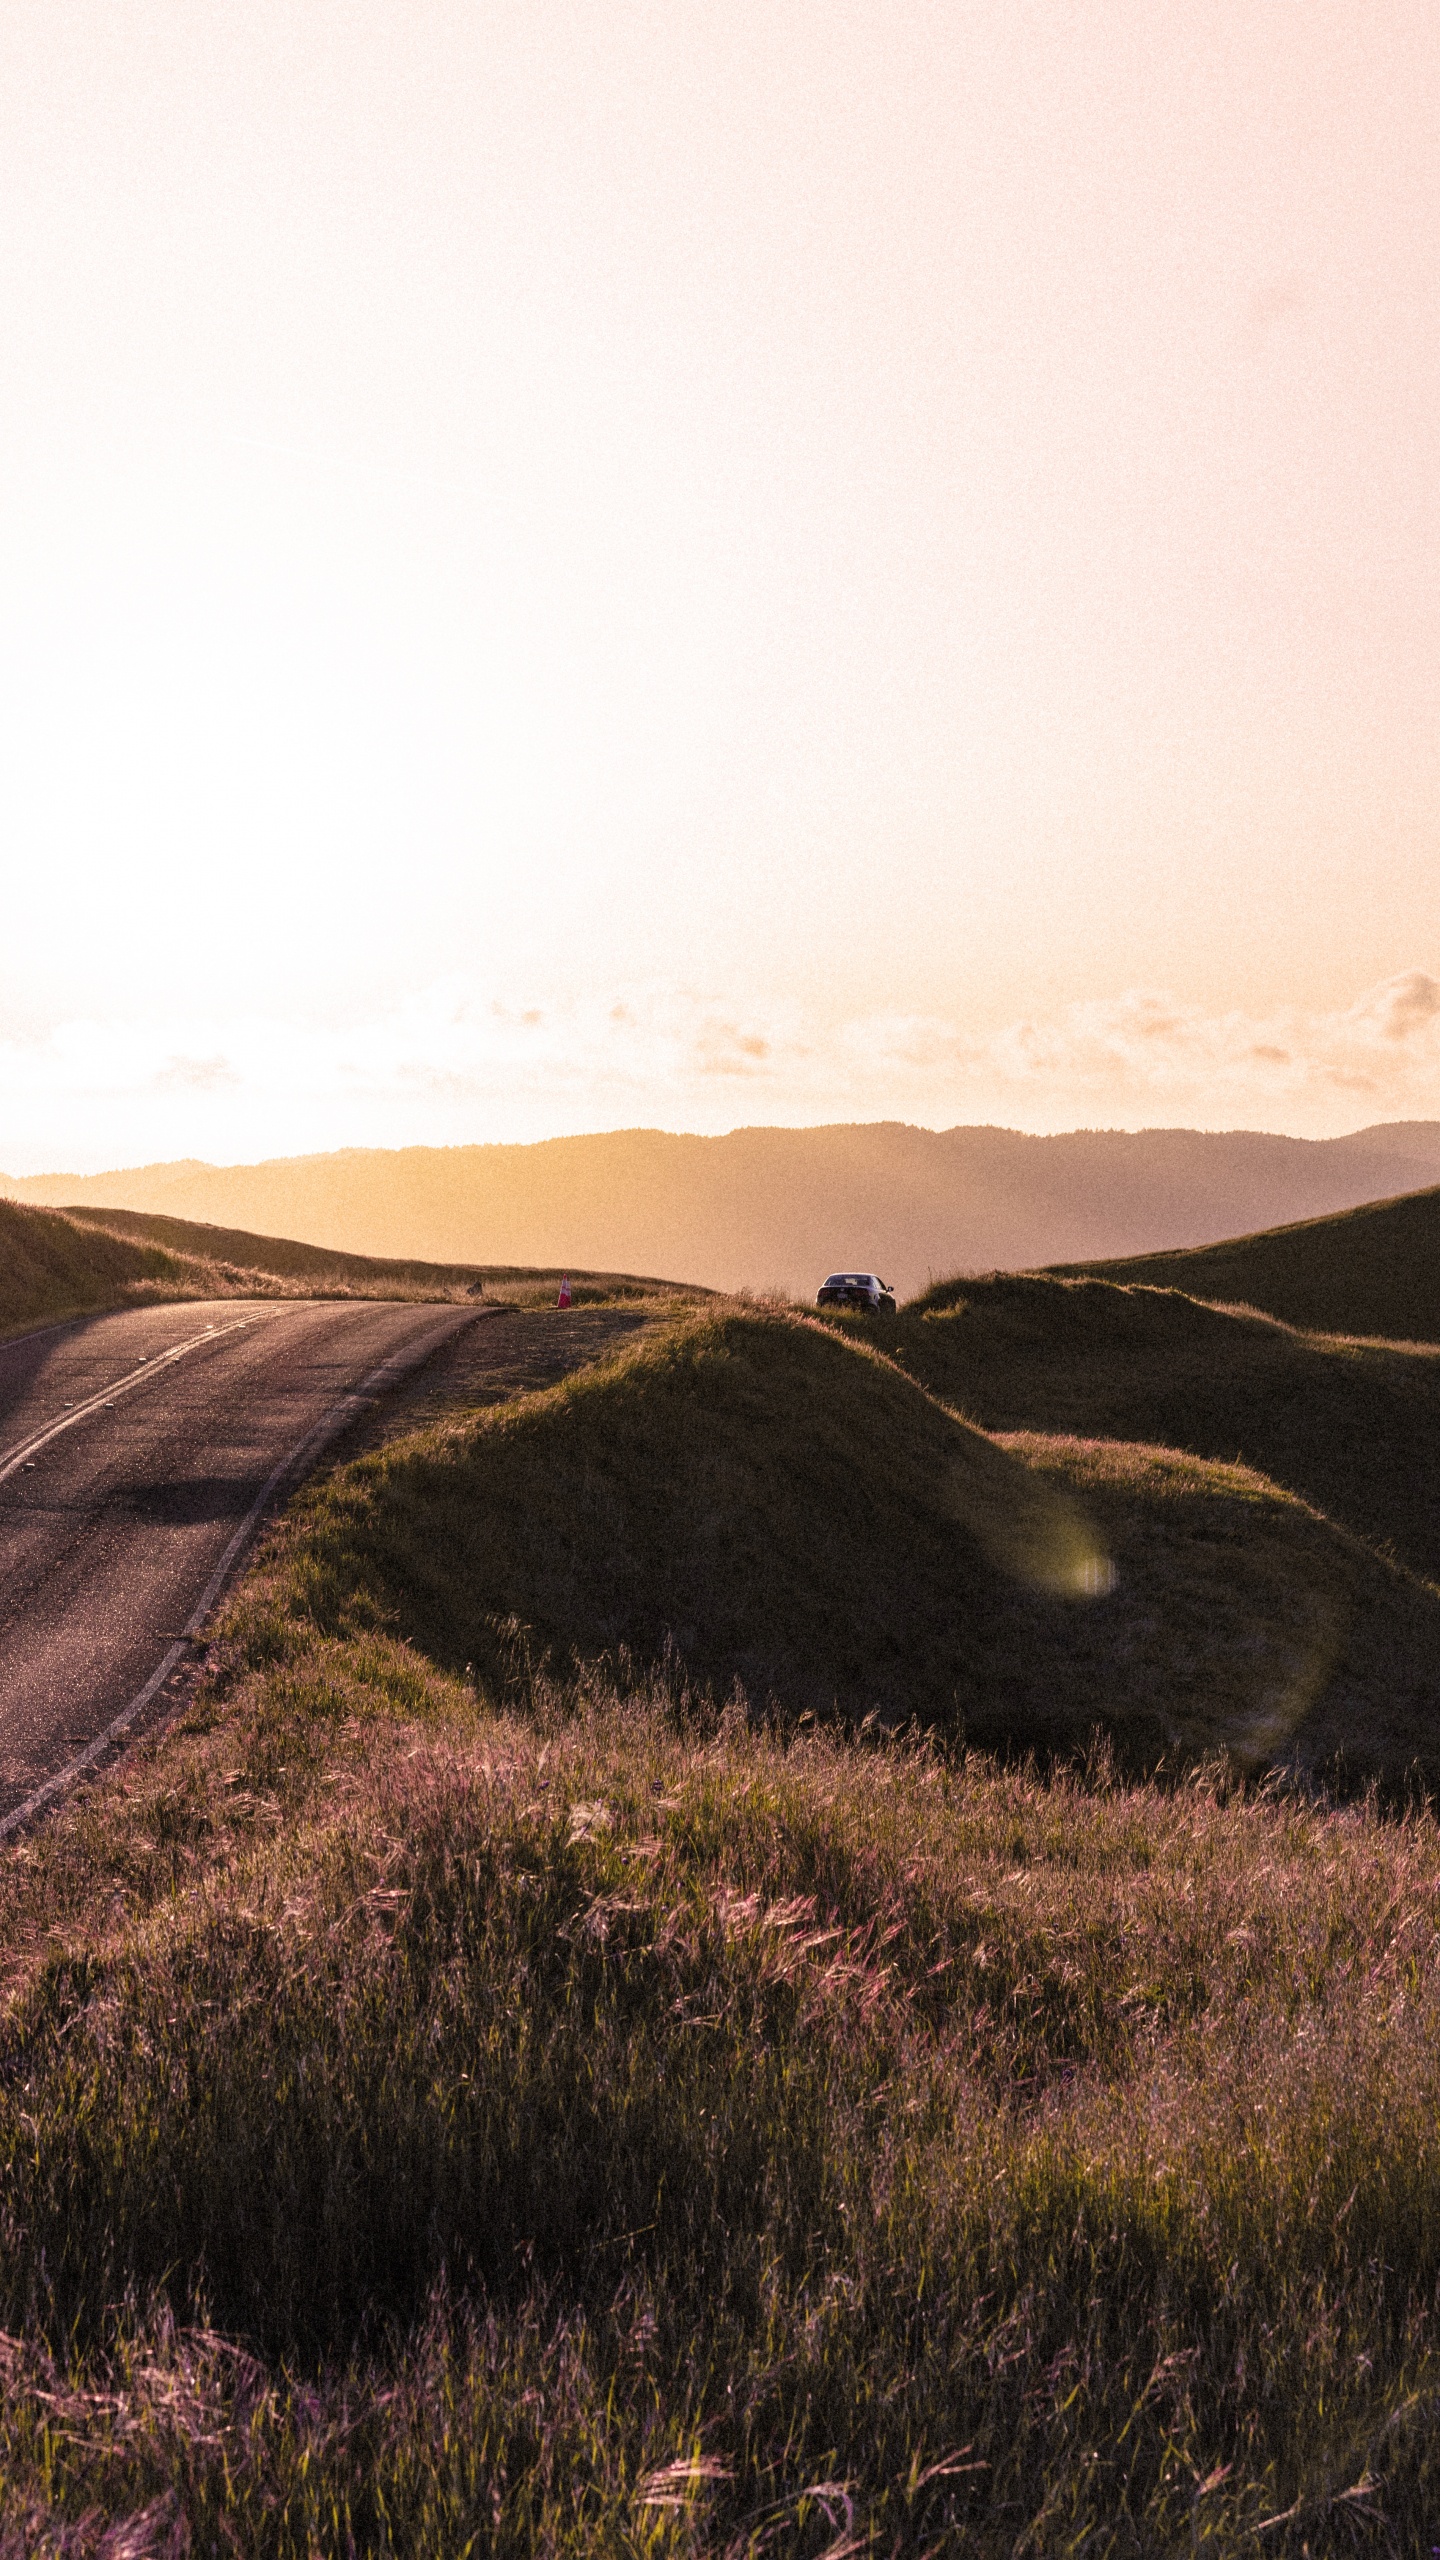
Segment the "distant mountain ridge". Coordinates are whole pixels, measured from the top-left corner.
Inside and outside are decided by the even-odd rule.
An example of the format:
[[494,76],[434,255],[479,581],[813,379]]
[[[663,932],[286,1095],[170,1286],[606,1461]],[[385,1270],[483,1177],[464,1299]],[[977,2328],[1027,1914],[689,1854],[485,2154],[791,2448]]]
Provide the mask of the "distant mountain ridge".
[[715,1138],[636,1130],[509,1145],[357,1150],[220,1167],[189,1159],[93,1176],[0,1177],[2,1191],[31,1204],[135,1209],[296,1239],[346,1252],[426,1261],[640,1270],[720,1288],[778,1285],[808,1294],[829,1267],[875,1268],[906,1296],[945,1274],[1104,1260],[1200,1246],[1440,1183],[1440,1121],[1386,1123],[1332,1140],[1311,1140],[1254,1132],[1082,1131],[1042,1138],[990,1126],[933,1131],[897,1122],[740,1130]]

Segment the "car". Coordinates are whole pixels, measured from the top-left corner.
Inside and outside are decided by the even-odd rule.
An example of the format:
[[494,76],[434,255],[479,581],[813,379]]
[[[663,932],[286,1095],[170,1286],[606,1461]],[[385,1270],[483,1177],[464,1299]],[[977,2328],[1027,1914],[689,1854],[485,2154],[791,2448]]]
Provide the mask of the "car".
[[842,1272],[830,1274],[817,1293],[817,1304],[822,1307],[840,1307],[868,1312],[896,1314],[896,1300],[889,1286],[872,1273]]

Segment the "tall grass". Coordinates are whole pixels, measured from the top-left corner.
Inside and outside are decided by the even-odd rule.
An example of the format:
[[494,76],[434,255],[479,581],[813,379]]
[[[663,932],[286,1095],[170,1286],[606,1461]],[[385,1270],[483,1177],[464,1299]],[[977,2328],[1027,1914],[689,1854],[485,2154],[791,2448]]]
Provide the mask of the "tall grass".
[[[298,1505],[236,1601],[184,1723],[0,1861],[0,2554],[548,2555],[844,2555],[1429,2552],[1440,2500],[1440,1830],[1431,1816],[1241,1785],[1221,1762],[1166,1787],[1124,1780],[1106,1745],[1051,1773],[859,1714],[877,1664],[933,1661],[949,1619],[976,1614],[993,1678],[1054,1672],[1058,1728],[1121,1680],[1202,1684],[1343,1599],[1344,1540],[1251,1473],[1150,1451],[1047,1442],[1001,1452],[887,1365],[773,1309],[682,1315],[608,1368],[358,1462]],[[1090,1517],[1113,1532],[1125,1579],[1113,1619],[1045,1588],[1000,1607],[1001,1573]],[[754,1633],[834,1700],[849,1647],[864,1684],[834,1724],[741,1682],[718,1643]],[[643,1634],[692,1611],[695,1685],[676,1646],[627,1649],[620,1593]],[[1355,1548],[1377,1611],[1422,1588]],[[1350,1675],[1340,1634],[1325,1657],[1335,1698]],[[1170,1579],[1184,1602],[1149,1656]],[[1373,1636],[1369,1701],[1394,1669]]]
[[[559,1274],[382,1260],[155,1215],[97,1210],[65,1211],[33,1207],[0,1197],[0,1337],[72,1318],[144,1303],[248,1296],[271,1297],[370,1298],[416,1302],[461,1300],[484,1295],[510,1305],[553,1304]],[[623,1275],[588,1274],[576,1277],[575,1303],[667,1302],[675,1291]]]
[[536,1679],[508,1714],[384,1634],[341,1642],[276,1611],[274,1589],[241,1602],[214,1685],[183,1732],[0,1870],[11,1985],[0,2049],[0,2315],[11,2338],[0,2400],[0,2504],[15,2548],[98,2550],[102,2519],[139,2518],[126,2549],[554,2553],[1426,2549],[1437,2498],[1435,2301],[1440,2275],[1440,1838],[1428,1816],[1321,1807],[1203,1779],[1168,1791],[1120,1785],[1106,1765],[1051,1778],[876,1735],[778,1734],[669,1689]]

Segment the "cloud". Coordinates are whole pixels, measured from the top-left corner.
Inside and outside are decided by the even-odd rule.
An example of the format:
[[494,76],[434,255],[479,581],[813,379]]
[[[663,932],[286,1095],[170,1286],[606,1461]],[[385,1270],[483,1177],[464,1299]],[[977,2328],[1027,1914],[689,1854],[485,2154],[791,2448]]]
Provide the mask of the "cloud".
[[179,1087],[208,1091],[222,1086],[238,1084],[241,1080],[237,1070],[226,1057],[217,1055],[209,1057],[172,1056],[153,1078],[158,1088]]
[[702,1024],[693,1042],[695,1066],[700,1074],[709,1076],[752,1077],[756,1075],[774,1055],[774,1042],[756,1030],[745,1030],[735,1021],[712,1017]]
[[610,984],[583,993],[546,986],[494,991],[455,976],[344,1026],[258,1018],[66,1023],[39,1040],[0,1039],[0,1162],[7,1171],[84,1170],[190,1154],[222,1161],[346,1146],[508,1140],[635,1125],[712,1130],[753,1123],[900,1118],[935,1126],[990,1120],[1036,1131],[1098,1124],[1280,1127],[1318,1136],[1383,1118],[1440,1117],[1440,980],[1415,968],[1365,990],[1342,1009],[1207,1010],[1164,989],[1140,988],[981,1029],[940,1013],[867,1012],[830,1020],[794,1005],[744,1009],[711,990],[661,982]]
[[1393,1042],[1406,1040],[1432,1023],[1440,1013],[1440,983],[1420,971],[1412,971],[1385,983],[1359,1011],[1368,1013],[1378,1025],[1384,1037]]
[[982,1041],[956,1040],[954,1065],[965,1079],[996,1082],[1017,1094],[1044,1088],[1082,1098],[1112,1095],[1133,1110],[1173,1097],[1186,1097],[1212,1118],[1230,1097],[1259,1105],[1322,1103],[1327,1093],[1368,1094],[1397,1109],[1440,1112],[1440,981],[1416,969],[1383,981],[1345,1009],[1326,1012],[1289,1007],[1261,1016],[1234,1011],[1213,1012],[1143,989],[1065,1009],[1047,1020],[1023,1020]]

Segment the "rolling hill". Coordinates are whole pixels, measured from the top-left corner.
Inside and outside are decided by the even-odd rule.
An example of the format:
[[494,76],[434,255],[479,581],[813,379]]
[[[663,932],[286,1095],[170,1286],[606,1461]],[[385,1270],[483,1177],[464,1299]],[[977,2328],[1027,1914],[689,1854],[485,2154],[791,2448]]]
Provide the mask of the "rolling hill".
[[[0,1864],[6,2067],[0,2075],[0,2543],[5,2550],[534,2552],[1016,2549],[1423,2550],[1434,2525],[1433,2316],[1440,2251],[1440,1866],[1432,1817],[1386,1810],[1440,1775],[1440,1591],[1405,1562],[1436,1550],[1436,1348],[1351,1341],[1133,1281],[1037,1274],[946,1283],[883,1327],[770,1307],[670,1307],[609,1360],[506,1404],[449,1415],[311,1483],[234,1599],[182,1713]],[[141,1285],[199,1229],[8,1208],[0,1244],[50,1251],[53,1284]],[[283,1289],[328,1276],[315,1248],[227,1233]]]
[[1288,1220],[1306,1220],[1440,1181],[1440,1122],[1389,1124],[1324,1142],[1247,1132],[1087,1131],[1040,1138],[992,1127],[934,1131],[892,1123],[808,1129],[743,1129],[713,1139],[641,1130],[509,1146],[360,1150],[226,1167],[184,1161],[92,1176],[0,1177],[0,1187],[30,1203],[126,1209],[295,1238],[336,1251],[433,1262],[643,1271],[718,1288],[783,1286],[810,1297],[825,1269],[848,1263],[880,1269],[904,1296],[955,1270],[1016,1269],[1199,1246]]
[[[890,1353],[933,1394],[987,1429],[1002,1433],[1060,1433],[1087,1440],[1153,1444],[1217,1461],[1249,1464],[1418,1573],[1440,1580],[1440,1348],[1311,1335],[1262,1314],[1211,1305],[1154,1285],[1041,1274],[946,1282],[912,1303],[885,1330]],[[865,1319],[833,1319],[849,1329]]]
[[1109,1261],[1053,1266],[1063,1274],[1183,1291],[1194,1298],[1255,1307],[1308,1329],[1440,1343],[1440,1188],[1430,1188],[1319,1219],[1311,1219],[1205,1246]]
[[[1434,1820],[1222,1777],[1137,1786],[1083,1742],[1097,1694],[1119,1744],[1323,1767],[1338,1742],[1354,1775],[1435,1768],[1438,1594],[1248,1468],[1098,1440],[986,1441],[860,1340],[791,1313],[726,1308],[667,1320],[625,1358],[507,1408],[450,1421],[341,1470],[293,1506],[234,1602],[185,1711],[0,1864],[5,2071],[0,2072],[0,2545],[7,2553],[469,2551],[575,2560],[711,2551],[1280,2553],[1425,2550],[1435,2517],[1434,2310],[1440,2271],[1440,1857]],[[1123,1309],[1161,1294],[1050,1281],[1045,1308]],[[939,1735],[886,1734],[865,1708],[910,1696]],[[944,1747],[961,1723],[1017,1746],[1002,1767]],[[1054,1772],[1023,1746],[1068,1743]]]
[[[39,1208],[0,1199],[0,1338],[28,1328],[87,1315],[147,1298],[167,1300],[256,1295],[448,1300],[499,1293],[516,1302],[553,1292],[558,1273],[388,1260],[327,1250],[304,1243],[153,1214],[79,1209],[70,1212]],[[653,1285],[629,1276],[577,1271],[571,1275],[578,1298],[644,1292]]]
[[503,1696],[596,1664],[642,1685],[657,1674],[718,1701],[742,1691],[752,1711],[922,1725],[997,1747],[1073,1751],[1101,1726],[1131,1762],[1227,1748],[1246,1762],[1347,1757],[1352,1767],[1397,1775],[1417,1759],[1440,1770],[1440,1592],[1252,1468],[1153,1449],[1031,1434],[1001,1449],[846,1330],[777,1310],[732,1309],[675,1316],[611,1360],[518,1403],[460,1417],[361,1460],[306,1497],[285,1537],[300,1572],[289,1602],[331,1639],[397,1634],[427,1657]]

